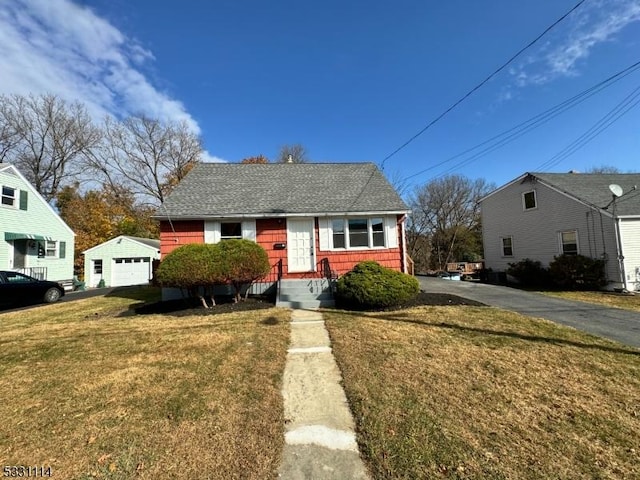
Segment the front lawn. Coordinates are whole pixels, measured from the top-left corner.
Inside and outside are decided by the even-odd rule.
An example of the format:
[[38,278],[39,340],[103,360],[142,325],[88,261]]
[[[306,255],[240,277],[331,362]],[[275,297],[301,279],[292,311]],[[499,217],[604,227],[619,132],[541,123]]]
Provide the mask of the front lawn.
[[559,292],[551,291],[543,291],[542,293],[560,298],[598,304],[610,307],[625,309],[640,312],[640,294],[630,295],[626,295],[613,292],[599,291],[563,291]]
[[191,478],[227,479],[232,478],[255,479],[276,478],[284,439],[281,381],[289,338],[288,311],[276,308],[216,315],[132,315],[131,306],[149,290],[127,290],[124,294],[49,305],[25,311],[0,314],[0,419],[0,465],[51,466],[52,478],[68,479]]
[[358,438],[364,458],[376,479],[462,478],[467,479],[572,479],[585,478],[640,479],[640,351],[547,322],[492,308],[454,306],[450,307],[422,307],[404,311],[371,313],[325,312],[335,356],[342,371],[345,389],[356,420]]

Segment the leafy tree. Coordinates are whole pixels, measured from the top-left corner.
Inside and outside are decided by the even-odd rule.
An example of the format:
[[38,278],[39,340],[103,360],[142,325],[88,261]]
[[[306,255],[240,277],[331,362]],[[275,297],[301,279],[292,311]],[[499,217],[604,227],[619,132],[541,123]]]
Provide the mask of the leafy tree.
[[247,164],[268,164],[269,162],[268,158],[261,154],[257,156],[244,158],[240,163]]
[[216,244],[223,262],[222,271],[227,283],[231,284],[234,287],[236,303],[240,300],[242,287],[249,285],[254,281],[268,274],[270,269],[270,266],[267,254],[263,247],[256,243],[249,240],[241,239],[231,239]]
[[81,192],[78,183],[65,187],[59,192],[56,198],[56,204],[61,216],[72,230],[76,233],[74,267],[77,272],[82,271],[84,263],[82,252],[119,235],[125,235],[158,238],[158,226],[156,221],[151,218],[154,212],[153,207],[137,205],[133,194],[122,187],[117,188],[106,186],[101,189]]
[[305,147],[300,144],[293,144],[291,145],[285,145],[281,146],[279,151],[278,158],[278,163],[289,163],[290,158],[292,163],[305,163],[309,162],[308,154]]
[[50,202],[63,186],[77,180],[83,161],[91,157],[101,138],[101,132],[93,123],[85,107],[80,103],[68,103],[54,95],[47,94],[39,96],[0,95],[0,160],[5,160],[15,164],[42,196]]
[[421,269],[444,269],[449,262],[481,257],[482,251],[480,216],[478,201],[495,187],[488,184],[483,179],[471,180],[461,175],[450,175],[430,182],[417,188],[409,203],[413,211],[408,228],[408,249],[412,258],[421,259],[425,257],[424,251],[420,251],[427,243],[430,247],[427,265],[416,265]]
[[134,116],[119,122],[111,118],[106,119],[103,128],[104,134],[102,144],[89,163],[89,167],[95,172],[104,184],[113,185],[123,185],[137,196],[143,196],[156,203],[163,202],[166,196],[200,159],[202,148],[201,139],[191,131],[185,122],[163,122],[143,116]]
[[180,247],[169,253],[160,263],[155,274],[155,279],[160,286],[180,288],[186,290],[190,296],[199,298],[204,308],[209,308],[205,297],[209,298],[214,306],[213,286],[226,283],[226,278],[224,274],[224,261],[221,250],[215,244],[188,244]]

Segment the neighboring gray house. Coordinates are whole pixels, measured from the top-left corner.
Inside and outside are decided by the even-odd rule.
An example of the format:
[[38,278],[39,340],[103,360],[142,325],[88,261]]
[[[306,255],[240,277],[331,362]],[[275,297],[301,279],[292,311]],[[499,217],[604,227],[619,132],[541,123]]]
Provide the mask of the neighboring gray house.
[[39,278],[71,284],[73,276],[74,248],[74,233],[48,203],[13,165],[0,162],[0,270],[15,270]]
[[[480,201],[481,207],[485,266],[497,272],[504,272],[510,264],[528,258],[539,261],[546,266],[557,256],[563,254],[577,254],[606,260],[606,271],[609,289],[624,288],[630,291],[640,291],[640,188],[640,174],[526,173],[490,193]],[[612,192],[610,185],[618,185],[623,192],[618,191],[618,198]]]
[[101,280],[104,280],[104,286],[112,287],[147,284],[152,277],[152,261],[160,258],[160,240],[128,236],[122,235],[95,246],[83,252],[85,259],[84,264],[85,282],[88,287],[97,287]]

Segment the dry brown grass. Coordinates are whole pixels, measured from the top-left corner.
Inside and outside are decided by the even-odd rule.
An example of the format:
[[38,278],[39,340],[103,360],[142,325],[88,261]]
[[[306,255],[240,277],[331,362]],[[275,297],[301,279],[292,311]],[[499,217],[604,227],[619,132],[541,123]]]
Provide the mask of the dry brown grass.
[[613,292],[597,291],[599,292],[591,291],[586,292],[576,291],[564,291],[560,292],[548,291],[541,292],[541,293],[566,299],[598,304],[606,306],[640,312],[640,295],[624,295]]
[[325,314],[336,357],[343,373],[345,389],[356,419],[359,440],[363,454],[376,479],[406,479],[437,478],[574,479],[583,478],[640,479],[640,351],[547,322],[496,309],[472,307],[424,307],[402,312],[368,314],[340,312]]
[[0,403],[0,465],[51,465],[54,479],[196,478],[227,479],[232,478],[255,479],[276,478],[283,441],[283,410],[280,389],[289,335],[287,310],[275,309],[210,316],[129,316],[127,310],[136,300],[116,297],[91,299],[45,306],[22,312],[0,314],[0,387],[3,399]]

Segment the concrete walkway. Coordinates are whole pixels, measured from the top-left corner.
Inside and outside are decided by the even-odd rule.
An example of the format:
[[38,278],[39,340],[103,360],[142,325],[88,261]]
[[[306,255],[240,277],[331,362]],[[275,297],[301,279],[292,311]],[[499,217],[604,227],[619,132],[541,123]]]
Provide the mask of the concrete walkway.
[[320,312],[307,310],[292,310],[291,341],[284,372],[283,389],[285,420],[285,445],[279,474],[280,478],[291,480],[314,479],[369,479],[368,475],[360,457],[354,431],[354,423],[341,383],[341,375],[331,350],[329,337]]

